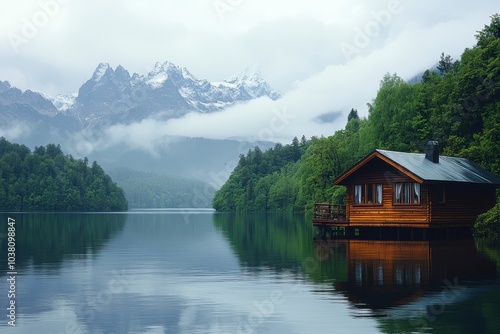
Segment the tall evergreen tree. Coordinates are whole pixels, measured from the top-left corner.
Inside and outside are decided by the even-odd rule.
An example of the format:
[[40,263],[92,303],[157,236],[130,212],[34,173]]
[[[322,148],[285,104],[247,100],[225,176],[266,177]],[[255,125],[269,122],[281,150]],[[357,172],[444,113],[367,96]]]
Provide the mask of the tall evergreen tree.
[[348,122],[352,119],[359,119],[358,113],[357,109],[352,108],[348,116]]

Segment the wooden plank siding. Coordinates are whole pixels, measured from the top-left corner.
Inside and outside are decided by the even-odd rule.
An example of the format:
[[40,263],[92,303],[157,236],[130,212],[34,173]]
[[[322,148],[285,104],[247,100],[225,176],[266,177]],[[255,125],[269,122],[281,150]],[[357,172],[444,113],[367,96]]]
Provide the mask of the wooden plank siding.
[[[495,187],[485,185],[481,185],[457,183],[451,183],[442,185],[431,185],[427,186],[431,201],[431,225],[436,226],[472,226],[478,215],[492,208],[495,204]],[[438,192],[440,186],[444,187],[444,202],[440,202],[438,199],[440,196]]]
[[[394,183],[399,182],[415,182],[415,181],[394,168],[379,160],[373,160],[359,170],[349,178],[349,184],[346,189],[346,200],[347,204],[346,209],[349,226],[372,226],[377,227],[381,226],[388,227],[429,227],[428,211],[427,207],[428,201],[428,194],[426,185],[421,185],[421,199],[420,204],[393,204]],[[383,188],[382,204],[354,204],[354,184],[382,184]]]

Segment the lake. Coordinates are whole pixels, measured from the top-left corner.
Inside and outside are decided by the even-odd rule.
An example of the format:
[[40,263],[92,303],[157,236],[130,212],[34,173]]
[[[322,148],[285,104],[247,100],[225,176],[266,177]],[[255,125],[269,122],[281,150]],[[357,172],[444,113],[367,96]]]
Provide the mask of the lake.
[[[314,240],[315,232],[310,220],[302,215],[272,214],[220,214],[209,211],[143,210],[117,214],[55,213],[0,213],[0,265],[2,269],[0,333],[322,333],[500,333],[500,247],[476,240],[416,241],[339,240],[329,241]],[[15,282],[9,282],[7,226],[10,218],[15,220]],[[9,302],[15,301],[15,328],[9,325]],[[15,288],[15,296],[8,297],[10,288]]]

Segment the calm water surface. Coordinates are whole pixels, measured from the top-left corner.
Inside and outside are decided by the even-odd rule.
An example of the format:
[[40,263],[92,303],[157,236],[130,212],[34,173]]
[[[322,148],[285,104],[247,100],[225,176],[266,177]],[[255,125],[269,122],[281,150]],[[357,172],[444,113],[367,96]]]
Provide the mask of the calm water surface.
[[[309,220],[300,215],[250,215],[216,214],[207,211],[189,212],[155,210],[113,214],[1,214],[0,246],[2,282],[0,286],[0,300],[4,314],[0,318],[0,333],[347,333],[500,333],[500,247],[474,240],[448,241],[382,241],[342,240],[323,242],[314,240],[315,232]],[[10,327],[7,322],[8,293],[6,224],[9,217],[16,219],[16,328]]]

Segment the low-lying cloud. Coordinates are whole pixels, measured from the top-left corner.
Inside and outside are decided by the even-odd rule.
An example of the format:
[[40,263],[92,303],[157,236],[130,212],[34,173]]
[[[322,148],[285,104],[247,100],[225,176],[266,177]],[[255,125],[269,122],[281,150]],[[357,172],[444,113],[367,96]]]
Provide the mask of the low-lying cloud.
[[17,122],[19,123],[12,124],[7,127],[0,127],[0,137],[4,137],[9,139],[10,140],[16,140],[21,138],[26,137],[30,134],[31,130],[29,126],[26,123],[22,122]]
[[[406,79],[410,79],[436,63],[441,52],[446,51],[454,55],[462,53],[453,42],[454,36],[470,36],[466,44],[471,46],[474,42],[475,21],[451,20],[447,22],[423,27],[417,24],[410,24],[398,34],[384,38],[372,46],[370,51],[336,65],[330,65],[306,79],[295,83],[294,88],[284,94],[281,99],[274,101],[266,97],[239,104],[222,111],[205,114],[193,112],[179,118],[162,121],[151,118],[134,123],[113,125],[103,131],[96,140],[86,134],[81,134],[78,142],[82,151],[102,150],[117,144],[125,144],[132,149],[141,149],[155,154],[157,147],[174,136],[201,137],[216,139],[234,138],[247,141],[261,140],[288,143],[295,137],[327,136],[342,128],[347,123],[347,115],[352,108],[356,108],[361,116],[368,116],[367,104],[376,96],[380,81],[387,72],[396,73]],[[340,117],[332,117],[330,122],[325,122],[324,114],[340,114]]]

